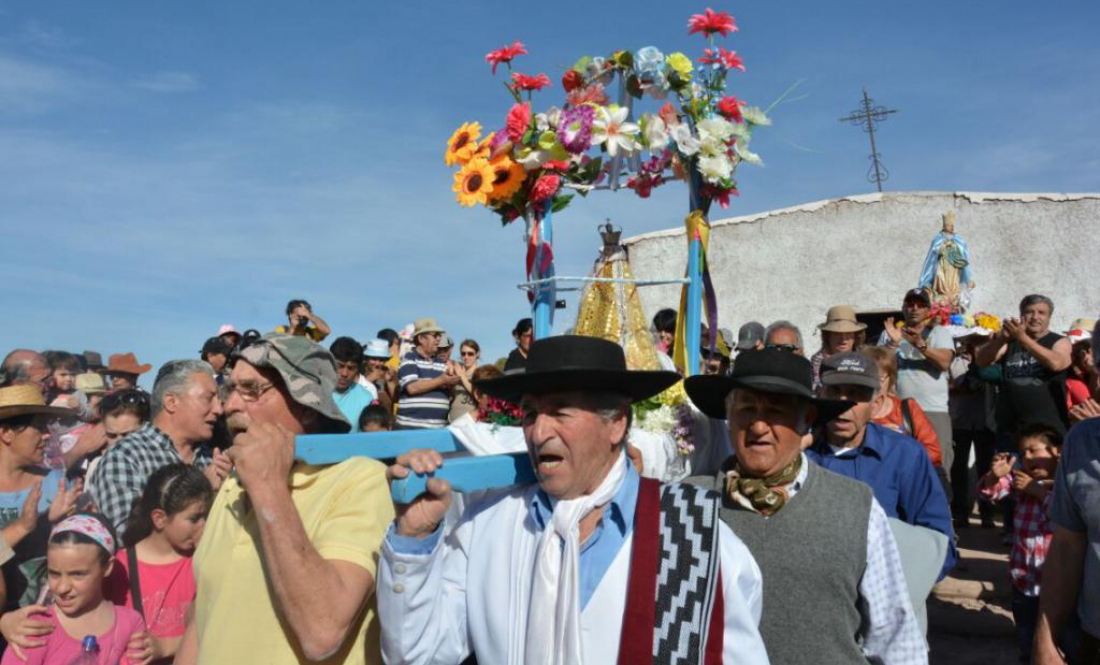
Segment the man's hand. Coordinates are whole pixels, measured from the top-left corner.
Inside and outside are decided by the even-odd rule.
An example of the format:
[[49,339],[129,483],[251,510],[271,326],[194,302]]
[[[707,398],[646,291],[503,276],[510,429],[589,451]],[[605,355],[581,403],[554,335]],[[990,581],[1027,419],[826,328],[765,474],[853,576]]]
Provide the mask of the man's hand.
[[59,482],[59,487],[58,492],[49,508],[48,519],[51,523],[56,523],[76,512],[77,500],[81,493],[83,482],[78,479],[73,481],[71,486],[66,490],[66,481],[63,477]]
[[441,375],[440,378],[442,381],[444,386],[448,387],[453,386],[461,382],[461,377],[454,372],[450,372]]
[[1005,336],[1006,340],[1010,341],[1014,340],[1021,341],[1026,337],[1026,328],[1018,319],[1012,318],[1007,318],[1003,325],[1002,331]]
[[1069,412],[1069,418],[1071,423],[1076,423],[1091,418],[1100,417],[1100,403],[1094,399],[1090,399],[1073,407]]
[[295,435],[282,425],[266,423],[252,423],[246,431],[237,435],[227,454],[235,466],[242,486],[254,502],[267,490],[275,488],[287,489],[287,483],[294,458],[295,446]]
[[97,452],[105,447],[107,443],[107,439],[104,425],[100,422],[82,431],[74,445],[74,450],[78,450],[81,457]]
[[925,342],[921,333],[914,330],[907,326],[900,330],[900,335],[910,344],[919,350],[927,347]]
[[[448,482],[434,478],[427,481],[427,492],[418,497],[410,504],[396,506],[397,518],[397,526],[396,530],[399,535],[421,538],[431,535],[442,521],[454,496]],[[402,479],[408,477],[410,470],[418,474],[431,473],[443,465],[443,459],[439,452],[432,450],[412,450],[398,457],[395,464],[389,467],[386,475],[391,479]]]
[[147,631],[144,630],[133,633],[127,643],[126,648],[126,662],[130,665],[147,665],[152,661],[154,654],[154,646],[153,639]]
[[1016,456],[1005,453],[999,453],[994,456],[990,472],[998,479],[999,479],[1009,474],[1012,470],[1017,461]]
[[233,463],[228,454],[222,452],[220,448],[213,449],[213,457],[211,462],[204,471],[205,475],[215,491],[219,489],[224,481],[232,470]]
[[22,660],[27,660],[22,649],[42,646],[46,644],[44,637],[53,632],[54,626],[49,620],[31,617],[36,614],[47,614],[49,607],[35,604],[26,606],[3,614],[0,618],[0,633],[9,644],[9,648]]
[[889,317],[884,321],[885,331],[891,345],[895,346],[899,345],[902,338],[902,332],[896,325],[894,317]]

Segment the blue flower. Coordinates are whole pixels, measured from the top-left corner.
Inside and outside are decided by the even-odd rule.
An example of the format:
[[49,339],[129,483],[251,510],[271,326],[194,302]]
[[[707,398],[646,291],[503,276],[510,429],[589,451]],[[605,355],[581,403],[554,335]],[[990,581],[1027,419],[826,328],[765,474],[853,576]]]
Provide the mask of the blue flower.
[[647,82],[651,82],[660,78],[665,66],[664,62],[665,58],[663,53],[653,46],[647,46],[638,51],[635,58],[635,67],[640,79]]

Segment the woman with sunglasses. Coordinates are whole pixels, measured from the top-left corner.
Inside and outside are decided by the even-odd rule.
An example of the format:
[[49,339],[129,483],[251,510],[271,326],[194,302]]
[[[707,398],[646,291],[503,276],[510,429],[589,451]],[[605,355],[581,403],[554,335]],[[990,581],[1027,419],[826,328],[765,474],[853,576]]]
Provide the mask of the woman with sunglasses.
[[129,389],[109,392],[100,402],[99,411],[106,441],[106,445],[95,454],[86,459],[84,477],[89,479],[105,452],[113,447],[127,435],[139,429],[150,419],[150,406],[148,393],[138,389]]
[[457,375],[460,379],[460,383],[455,385],[451,407],[448,417],[448,422],[453,422],[467,413],[477,409],[477,404],[473,396],[474,392],[472,381],[473,373],[477,369],[480,356],[480,347],[474,339],[466,339],[460,345],[460,357],[459,362],[453,364]]

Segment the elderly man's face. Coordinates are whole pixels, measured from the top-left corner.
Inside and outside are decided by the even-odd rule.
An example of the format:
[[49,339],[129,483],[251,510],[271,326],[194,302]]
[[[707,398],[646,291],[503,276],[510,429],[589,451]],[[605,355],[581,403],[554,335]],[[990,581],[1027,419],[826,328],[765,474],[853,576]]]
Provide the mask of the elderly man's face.
[[49,388],[52,372],[44,357],[39,356],[32,361],[28,370],[28,379],[30,383],[38,387],[41,392],[45,395]]
[[784,328],[778,328],[771,331],[766,340],[765,345],[771,346],[790,351],[797,355],[804,355],[802,346],[799,343],[798,335],[794,331]]
[[849,400],[855,402],[854,406],[825,425],[827,440],[830,445],[840,447],[853,447],[862,443],[864,433],[873,415],[886,397],[880,393],[876,395],[874,390],[865,386],[843,385],[833,385],[821,387],[821,395],[826,398],[837,400]]
[[236,389],[228,392],[224,405],[229,431],[233,437],[247,430],[252,423],[270,423],[280,425],[297,435],[305,431],[304,415],[303,410],[285,394],[281,377],[273,370],[257,368],[243,359],[238,359],[230,375],[228,385]]
[[173,399],[170,405],[166,394],[165,407],[169,412],[176,430],[193,441],[207,441],[212,438],[216,421],[223,411],[218,394],[218,387],[212,375],[205,372],[197,372],[191,375],[191,379],[186,388],[181,393],[172,395]]
[[789,464],[802,450],[801,441],[815,415],[815,409],[806,402],[794,396],[760,392],[752,389],[734,389],[727,410],[727,420],[736,455],[742,472],[749,477],[766,477],[777,473]]
[[416,337],[416,344],[422,353],[428,357],[433,357],[437,354],[442,336],[442,333],[422,333]]
[[1050,307],[1045,303],[1040,302],[1031,305],[1025,308],[1021,313],[1021,320],[1029,337],[1036,339],[1043,337],[1049,332],[1049,325],[1052,312]]
[[524,396],[522,404],[524,433],[530,456],[542,488],[548,495],[558,499],[574,499],[595,491],[623,452],[620,444],[626,433],[627,421],[625,413],[609,422],[591,409],[580,391]]

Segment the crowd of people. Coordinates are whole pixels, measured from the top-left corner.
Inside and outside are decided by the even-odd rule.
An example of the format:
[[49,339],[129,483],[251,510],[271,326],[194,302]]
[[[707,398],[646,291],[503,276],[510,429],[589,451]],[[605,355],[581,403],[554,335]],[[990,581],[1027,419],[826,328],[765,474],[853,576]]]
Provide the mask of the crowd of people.
[[[931,586],[959,564],[959,546],[973,530],[1000,528],[1008,556],[1020,662],[1100,664],[1100,412],[1096,321],[1079,318],[1064,334],[1050,330],[1054,304],[1047,296],[1029,295],[999,329],[934,325],[930,292],[916,288],[902,295],[902,320],[887,319],[877,340],[849,305],[824,310],[818,350],[807,349],[802,330],[787,320],[703,332],[698,366],[687,379],[675,363],[677,312],[658,311],[650,329],[661,368],[630,369],[622,346],[608,340],[567,334],[535,340],[530,318],[514,327],[515,350],[496,363],[483,361],[477,340],[453,336],[432,317],[364,339],[337,335],[305,299],[288,302],[285,323],[266,333],[221,326],[196,355],[163,363],[147,391],[138,382],[154,368],[129,354],[12,350],[0,366],[0,629],[4,663],[267,663],[928,663],[926,602]],[[435,429],[470,421],[520,428],[537,482],[462,498],[440,477],[408,505],[391,501],[390,481],[445,468],[448,458],[433,449],[409,449],[391,461],[357,457],[314,466],[296,459],[297,435]],[[647,478],[643,452],[632,445],[633,405],[664,394],[682,381],[692,410],[723,433],[706,445],[722,447],[684,478]]]

